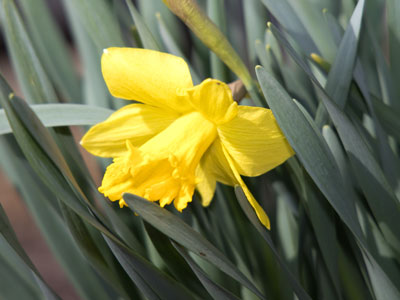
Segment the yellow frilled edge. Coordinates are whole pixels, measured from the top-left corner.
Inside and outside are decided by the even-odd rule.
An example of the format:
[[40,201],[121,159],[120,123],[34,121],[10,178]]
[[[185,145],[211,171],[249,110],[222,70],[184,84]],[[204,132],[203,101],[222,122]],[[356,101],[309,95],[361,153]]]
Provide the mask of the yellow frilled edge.
[[269,109],[257,107],[239,106],[233,100],[229,87],[223,82],[212,79],[205,79],[201,84],[193,86],[188,66],[182,58],[152,50],[129,48],[110,48],[105,50],[102,59],[102,73],[109,90],[113,96],[129,100],[135,100],[141,103],[130,104],[112,114],[107,120],[92,127],[83,137],[81,143],[86,150],[97,156],[114,158],[113,162],[107,169],[99,190],[112,201],[119,201],[121,206],[126,205],[122,193],[132,193],[152,201],[159,201],[161,206],[173,203],[177,210],[182,211],[191,200],[195,189],[199,191],[204,206],[209,205],[214,194],[217,181],[233,186],[239,183],[262,224],[269,229],[270,223],[267,215],[255,199],[240,176],[258,176],[276,167],[292,156],[294,152],[280,130],[272,113]]

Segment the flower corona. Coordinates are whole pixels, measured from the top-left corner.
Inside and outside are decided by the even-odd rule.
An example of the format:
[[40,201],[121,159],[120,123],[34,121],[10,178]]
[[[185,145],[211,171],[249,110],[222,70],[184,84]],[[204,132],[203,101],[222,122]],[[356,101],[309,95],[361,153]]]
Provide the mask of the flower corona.
[[112,95],[121,98],[141,102],[128,105],[115,112],[105,121],[94,126],[86,133],[81,142],[84,148],[95,155],[114,158],[113,162],[107,169],[99,191],[113,201],[118,201],[121,207],[127,204],[123,199],[123,193],[132,193],[145,198],[150,201],[159,201],[160,207],[173,203],[177,210],[182,211],[192,199],[195,188],[199,191],[204,207],[209,204],[214,194],[217,181],[230,185],[239,184],[263,225],[270,228],[268,216],[254,198],[240,176],[257,176],[266,172],[282,163],[294,153],[279,128],[271,111],[266,108],[242,106],[233,101],[231,91],[225,83],[214,79],[206,79],[201,84],[193,86],[188,66],[181,58],[157,51],[131,48],[110,48],[105,50],[102,59],[102,70],[105,81]]

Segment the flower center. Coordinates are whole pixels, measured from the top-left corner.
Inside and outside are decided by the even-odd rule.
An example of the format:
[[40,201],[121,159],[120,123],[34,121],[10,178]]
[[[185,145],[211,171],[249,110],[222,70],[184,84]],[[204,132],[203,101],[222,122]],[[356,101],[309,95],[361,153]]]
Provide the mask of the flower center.
[[126,192],[135,194],[151,201],[160,201],[161,206],[169,204],[174,200],[174,204],[178,211],[182,211],[192,199],[193,192],[198,181],[195,176],[195,171],[202,156],[217,136],[216,126],[211,122],[203,117],[199,112],[192,112],[178,118],[167,128],[138,148],[136,148],[127,142],[128,151],[125,156],[115,159],[113,164],[108,167],[101,186],[99,190],[112,200],[120,200],[120,205],[126,205],[122,198],[122,194]]

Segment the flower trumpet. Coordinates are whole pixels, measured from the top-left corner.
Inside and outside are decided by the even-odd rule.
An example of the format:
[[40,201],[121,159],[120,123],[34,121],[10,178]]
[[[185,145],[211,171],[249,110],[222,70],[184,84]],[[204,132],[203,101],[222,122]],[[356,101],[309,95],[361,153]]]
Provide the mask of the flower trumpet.
[[81,143],[86,150],[97,156],[114,158],[113,163],[107,168],[99,191],[113,201],[118,201],[121,207],[127,204],[123,199],[123,193],[132,193],[152,201],[158,201],[162,207],[173,202],[176,209],[181,212],[192,199],[195,188],[201,194],[203,206],[207,206],[211,201],[215,191],[217,181],[229,185],[240,185],[262,224],[269,229],[270,225],[267,215],[255,199],[240,176],[258,176],[281,164],[294,153],[278,126],[271,110],[259,107],[239,106],[233,99],[228,85],[215,79],[206,79],[201,84],[193,86],[188,66],[182,58],[152,50],[129,48],[110,48],[105,50],[102,59],[102,73],[111,94],[116,97],[141,102],[128,105],[113,113],[107,120],[92,127],[83,137]]

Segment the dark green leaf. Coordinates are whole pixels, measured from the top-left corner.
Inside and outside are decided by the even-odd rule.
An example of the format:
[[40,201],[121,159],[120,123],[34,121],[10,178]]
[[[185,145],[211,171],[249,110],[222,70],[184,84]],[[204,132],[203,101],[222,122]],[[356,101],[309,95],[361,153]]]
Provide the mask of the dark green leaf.
[[28,35],[25,29],[21,18],[13,1],[11,0],[0,0],[1,5],[0,14],[10,56],[13,64],[16,71],[17,77],[24,95],[30,103],[38,103],[55,102],[57,99],[55,92],[40,61]]
[[182,49],[187,45],[187,38],[184,28],[178,19],[167,7],[162,1],[156,0],[138,0],[134,1],[137,5],[139,11],[146,25],[154,37],[158,44],[161,44],[161,38],[158,30],[158,26],[156,18],[156,14],[159,13],[162,15],[165,22],[178,46]]
[[306,300],[311,299],[310,297],[297,280],[288,268],[280,256],[277,250],[274,245],[272,240],[269,234],[259,221],[253,209],[250,205],[243,191],[240,186],[235,186],[235,192],[240,205],[244,213],[266,242],[272,251],[275,257],[282,269],[291,285],[293,290],[297,296],[301,300]]
[[373,99],[373,105],[378,118],[386,132],[391,135],[395,138],[400,142],[400,111],[399,111],[394,108],[387,105],[376,99]]
[[186,62],[188,63],[193,82],[194,86],[200,83],[201,81],[195,70],[193,68],[175,41],[170,31],[166,25],[161,15],[162,14],[157,13],[156,16],[158,22],[160,34],[163,41],[169,53],[173,54],[180,57],[185,58]]
[[[57,146],[46,129],[37,118],[24,101],[16,97],[12,98],[12,102],[8,97],[13,95],[8,85],[0,75],[0,103],[4,108],[15,137],[18,143],[30,164],[50,190],[55,194],[81,217],[125,248],[125,244],[118,239],[99,219],[100,215],[97,212],[97,219],[92,215],[96,210],[90,203],[82,192],[79,186],[73,177]],[[23,121],[21,120],[22,116],[18,115],[17,112],[23,116]],[[27,123],[29,127],[24,127]]]
[[[326,92],[335,102],[339,108],[343,109],[346,103],[353,75],[353,70],[356,62],[356,58],[359,36],[360,36],[365,0],[360,0],[357,4],[345,33],[341,41],[335,60],[332,65],[330,70],[325,88]],[[328,114],[321,102],[316,115],[316,123],[321,127],[326,123]]]
[[196,291],[200,295],[204,296],[205,291],[199,283],[196,277],[190,267],[173,246],[171,243],[170,239],[163,234],[148,223],[143,224],[153,244],[161,258],[163,259],[167,267],[176,278],[192,291]]
[[80,87],[77,75],[74,69],[72,58],[69,53],[66,41],[63,40],[62,33],[59,29],[48,8],[43,0],[32,1],[28,0],[19,1],[28,26],[28,29],[31,33],[33,43],[42,62],[51,79],[67,101],[77,101],[80,97]]
[[149,49],[156,50],[160,51],[161,50],[160,46],[156,40],[154,38],[152,34],[145,23],[142,17],[130,0],[126,0],[126,2],[137,29],[144,48]]
[[210,279],[205,273],[195,262],[186,252],[183,248],[176,243],[172,242],[175,248],[182,256],[190,266],[203,285],[207,290],[212,297],[216,300],[222,299],[226,300],[231,299],[239,299],[239,298]]
[[316,47],[303,24],[295,12],[286,0],[275,1],[273,0],[261,0],[267,8],[274,16],[283,27],[295,40],[302,48],[307,54],[314,53],[318,52]]
[[154,299],[178,300],[179,299],[184,300],[195,299],[195,297],[184,287],[176,281],[160,271],[146,260],[132,252],[128,252],[106,236],[103,236],[121,265],[128,274],[132,280],[147,298]]
[[94,105],[104,107],[110,107],[110,97],[105,83],[102,77],[100,62],[100,56],[102,52],[102,49],[98,49],[95,44],[91,39],[85,28],[79,18],[78,13],[76,13],[76,8],[72,1],[64,1],[64,4],[67,16],[75,43],[78,52],[81,59],[83,73],[82,84],[82,102],[90,105]]
[[[364,140],[351,120],[335,105],[322,87],[312,73],[309,68],[275,27],[271,25],[271,28],[277,38],[284,46],[295,61],[307,74],[321,93],[321,97],[328,112],[332,120],[338,131],[339,136],[349,157],[357,179],[362,187],[374,214],[379,221],[382,230],[386,233],[386,236],[396,251],[399,252],[400,248],[399,239],[400,234],[395,234],[400,228],[397,223],[399,219],[399,209],[396,198],[382,170]],[[361,236],[358,237],[363,240]]]
[[[1,204],[0,205],[0,256],[3,255],[7,259],[8,263],[12,265],[14,270],[10,273],[20,273],[22,277],[27,280],[26,284],[34,286],[33,283],[35,279],[46,299],[51,300],[59,299],[58,295],[51,289],[43,279],[27,255],[18,241],[15,232],[13,231],[10,223]],[[2,267],[3,276],[5,274],[10,275]],[[6,280],[0,280],[4,285]],[[2,290],[6,291],[7,289],[3,286]],[[12,263],[14,260],[15,264]]]
[[340,172],[328,147],[316,127],[312,125],[294,102],[277,81],[262,68],[258,67],[256,72],[266,99],[274,114],[283,132],[307,171],[311,177],[343,220],[356,235],[361,234],[361,230],[356,220],[356,214],[353,197],[349,190],[343,188],[343,182]]
[[256,53],[254,48],[254,44],[256,40],[260,40],[263,38],[265,27],[265,23],[267,19],[267,13],[261,2],[258,0],[249,0],[243,2],[244,17],[246,34],[247,40],[247,46],[249,53],[250,62],[254,65],[256,64]]
[[113,14],[108,1],[102,0],[64,0],[65,5],[68,6],[65,2],[69,2],[74,11],[78,16],[80,21],[90,36],[97,47],[98,51],[112,46],[114,47],[123,46],[124,44],[118,22]]
[[257,289],[226,257],[208,241],[179,218],[166,210],[161,208],[155,204],[135,195],[129,194],[124,195],[124,199],[132,210],[137,213],[146,221],[172,239],[204,259],[218,267],[219,269],[232,277],[252,291],[261,298],[263,298],[262,294]]

